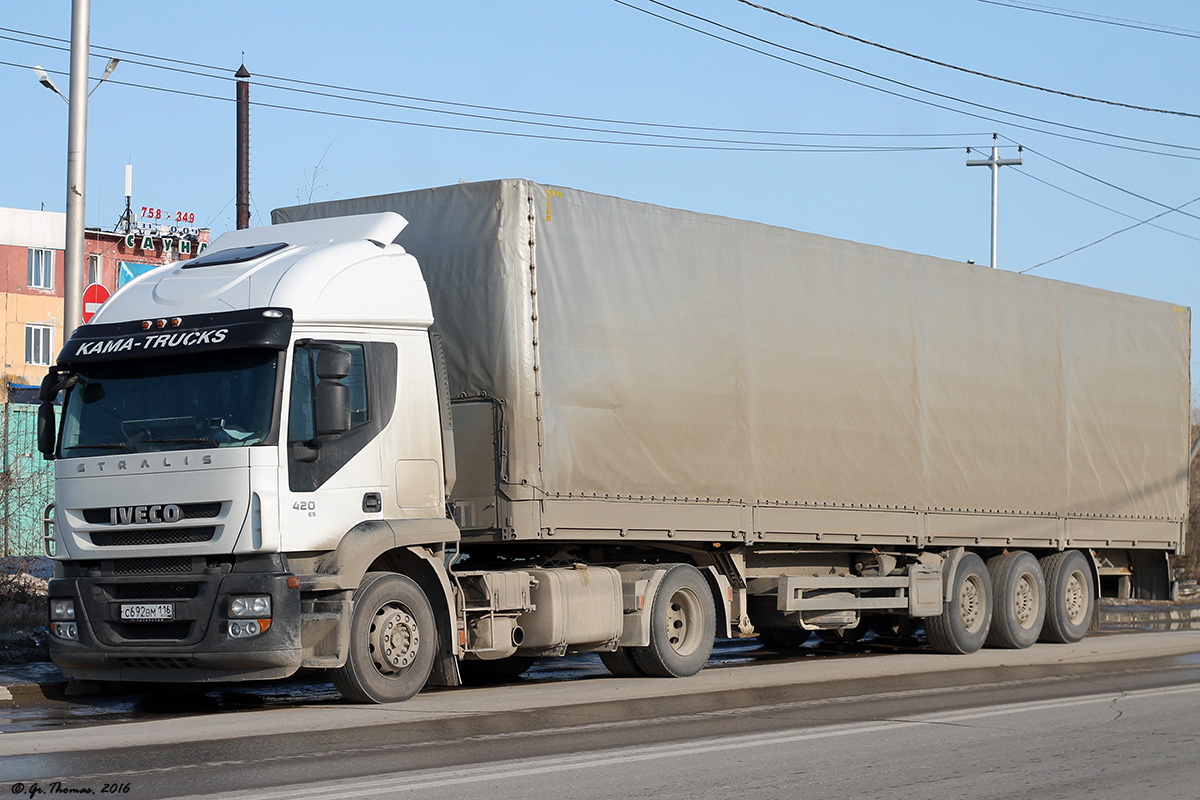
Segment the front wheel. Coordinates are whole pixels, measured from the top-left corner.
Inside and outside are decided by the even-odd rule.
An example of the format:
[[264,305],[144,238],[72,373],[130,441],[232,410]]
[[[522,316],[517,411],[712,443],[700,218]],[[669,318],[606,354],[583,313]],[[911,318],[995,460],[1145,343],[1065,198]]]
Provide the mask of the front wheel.
[[391,573],[376,572],[367,574],[354,594],[354,609],[351,621],[349,652],[345,665],[335,670],[332,676],[334,685],[346,699],[357,702],[378,703],[398,702],[411,698],[423,688],[432,670],[438,645],[436,625],[430,604],[421,588],[407,576]]
[[686,677],[697,673],[702,669],[712,651],[715,634],[715,604],[707,583],[698,570],[689,565],[679,564],[670,569],[664,577],[655,595],[652,608],[650,645],[645,647],[631,648],[631,654],[636,665],[645,675],[655,677]]

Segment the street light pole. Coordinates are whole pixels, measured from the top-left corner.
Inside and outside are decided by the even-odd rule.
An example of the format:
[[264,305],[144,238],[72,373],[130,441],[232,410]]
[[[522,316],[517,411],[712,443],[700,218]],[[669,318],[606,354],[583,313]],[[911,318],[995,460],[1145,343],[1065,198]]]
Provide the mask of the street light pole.
[[90,46],[90,0],[72,0],[72,19],[69,94],[69,113],[67,169],[66,230],[64,273],[64,339],[69,338],[76,326],[82,323],[82,284],[85,273],[84,229],[88,90],[88,66]]

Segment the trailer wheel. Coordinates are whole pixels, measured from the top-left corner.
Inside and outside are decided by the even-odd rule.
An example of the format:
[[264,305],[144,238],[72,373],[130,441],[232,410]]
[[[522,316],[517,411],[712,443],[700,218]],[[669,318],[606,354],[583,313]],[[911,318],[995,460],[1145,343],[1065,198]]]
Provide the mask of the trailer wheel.
[[798,649],[808,641],[812,632],[797,625],[793,627],[774,626],[758,628],[757,636],[760,641],[765,646],[781,650],[787,650]]
[[438,647],[437,631],[432,608],[422,589],[407,576],[392,573],[375,572],[367,574],[354,594],[354,608],[351,624],[348,658],[344,666],[333,671],[333,684],[346,699],[357,702],[384,703],[403,701],[417,694],[424,686],[431,672]]
[[954,576],[950,594],[951,598],[939,616],[926,617],[925,627],[930,644],[937,651],[946,653],[965,654],[976,652],[983,646],[988,634],[992,616],[993,597],[991,581],[983,561],[977,554],[968,553],[960,560]]
[[1028,552],[1017,551],[993,557],[986,562],[995,597],[995,608],[989,633],[986,642],[989,646],[1014,649],[1027,648],[1036,642],[1041,632],[1046,613],[1046,582],[1038,561]]
[[702,669],[712,651],[715,634],[715,606],[711,592],[701,573],[692,566],[681,564],[670,569],[659,585],[652,605],[650,628],[650,644],[645,647],[632,648],[632,658],[644,674],[655,677],[685,677],[696,674]]
[[620,647],[614,651],[603,651],[599,653],[602,663],[613,676],[626,678],[631,677],[641,677],[645,675],[634,659],[632,653],[632,648],[626,647]]
[[922,625],[922,620],[903,614],[881,614],[874,617],[871,622],[871,630],[881,639],[891,642],[905,641],[913,638]]
[[1039,637],[1041,641],[1059,643],[1074,643],[1084,638],[1090,625],[1096,593],[1092,572],[1087,559],[1080,551],[1070,550],[1050,555],[1040,560],[1045,579],[1048,599],[1046,617]]

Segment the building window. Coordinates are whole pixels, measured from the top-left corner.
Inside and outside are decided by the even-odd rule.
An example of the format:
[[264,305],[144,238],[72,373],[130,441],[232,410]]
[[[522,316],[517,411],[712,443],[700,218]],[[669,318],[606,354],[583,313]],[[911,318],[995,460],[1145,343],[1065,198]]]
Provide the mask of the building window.
[[53,328],[47,325],[25,325],[25,360],[28,365],[41,366],[49,366],[51,362],[51,355]]
[[54,271],[54,259],[55,251],[48,249],[39,249],[31,248],[28,252],[28,288],[53,289]]
[[88,254],[88,268],[86,285],[101,283],[102,274],[101,265],[101,256],[98,254]]

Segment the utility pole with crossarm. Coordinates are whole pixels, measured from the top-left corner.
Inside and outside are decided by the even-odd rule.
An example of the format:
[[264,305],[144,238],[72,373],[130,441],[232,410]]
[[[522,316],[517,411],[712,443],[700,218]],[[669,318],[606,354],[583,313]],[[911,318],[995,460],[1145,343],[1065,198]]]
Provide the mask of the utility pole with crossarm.
[[[992,176],[991,225],[991,255],[990,264],[991,268],[997,268],[998,195],[998,182],[999,166],[1022,165],[1023,159],[1019,154],[1017,158],[1007,159],[1000,159],[996,142],[998,138],[997,134],[993,134],[993,144],[990,157],[985,159],[967,159],[966,166],[987,166],[991,168]],[[1023,149],[1019,147],[1017,152],[1021,153]],[[972,149],[968,148],[968,157]]]

